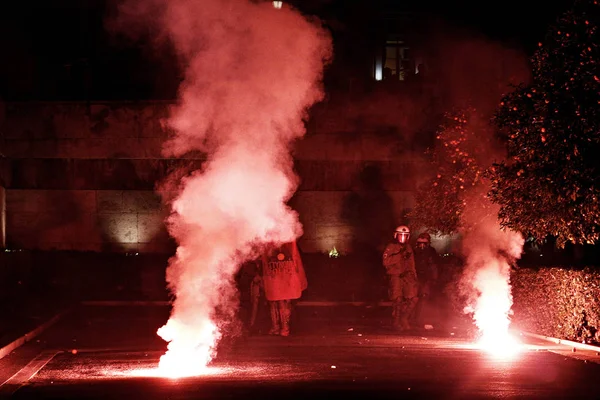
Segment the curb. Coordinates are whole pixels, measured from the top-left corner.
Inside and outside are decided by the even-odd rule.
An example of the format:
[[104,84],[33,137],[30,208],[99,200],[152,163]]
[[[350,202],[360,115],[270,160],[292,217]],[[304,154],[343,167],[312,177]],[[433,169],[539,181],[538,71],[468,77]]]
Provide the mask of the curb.
[[[342,306],[367,306],[388,307],[392,305],[390,301],[384,302],[372,302],[350,301],[298,301],[295,306],[304,307],[319,307]],[[83,306],[168,306],[172,304],[170,301],[83,301],[79,304]]]
[[167,306],[172,303],[168,301],[83,301],[79,303],[83,306]]
[[528,332],[522,331],[521,334],[527,336],[554,343],[559,345],[563,345],[583,350],[593,351],[600,354],[600,346],[597,346],[581,343],[568,340],[555,338],[553,337],[536,334]]
[[381,301],[379,302],[350,301],[349,301],[300,301],[295,304],[298,306],[326,307],[333,306],[354,306],[361,307],[359,306],[374,307],[387,307],[392,305],[392,303],[388,301],[386,302]]
[[41,325],[27,333],[18,338],[4,347],[0,348],[0,360],[6,356],[16,349],[35,338],[45,331],[47,329],[53,325],[71,310],[70,309],[61,312],[56,315]]

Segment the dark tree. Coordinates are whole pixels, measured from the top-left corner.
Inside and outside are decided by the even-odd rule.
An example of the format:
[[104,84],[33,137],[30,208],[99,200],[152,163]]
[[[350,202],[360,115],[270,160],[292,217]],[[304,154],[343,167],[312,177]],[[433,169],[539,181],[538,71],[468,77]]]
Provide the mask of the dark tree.
[[500,205],[499,217],[503,225],[530,235],[539,240],[551,235],[557,237],[557,245],[562,246],[567,242],[580,243],[594,243],[599,237],[600,209],[598,199],[600,194],[600,72],[598,67],[600,36],[598,32],[598,1],[577,1],[574,7],[560,18],[532,58],[533,75],[532,84],[519,86],[515,91],[504,97],[495,117],[495,123],[506,136],[508,144],[508,156],[505,162],[495,165],[490,174],[492,184],[491,199]]
[[488,151],[491,139],[489,123],[473,109],[464,109],[458,111],[447,113],[443,122],[438,131],[435,146],[430,153],[432,160],[430,174],[418,188],[415,198],[415,206],[411,214],[412,224],[417,228],[424,228],[433,233],[444,234],[457,233],[462,227],[462,217],[465,207],[473,206],[474,201],[480,201],[474,197],[474,187],[482,183],[485,169],[491,165],[492,161],[489,156]]

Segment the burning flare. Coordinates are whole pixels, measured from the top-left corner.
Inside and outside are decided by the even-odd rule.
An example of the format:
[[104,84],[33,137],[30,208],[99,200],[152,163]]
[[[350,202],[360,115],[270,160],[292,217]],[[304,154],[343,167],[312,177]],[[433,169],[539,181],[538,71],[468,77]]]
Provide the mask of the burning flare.
[[214,346],[220,337],[220,333],[217,328],[210,319],[205,319],[198,324],[204,326],[198,330],[197,326],[192,329],[180,326],[180,321],[171,318],[168,323],[159,329],[157,333],[162,338],[169,343],[168,348],[168,352],[161,357],[159,363],[159,370],[163,371],[165,376],[176,377],[192,376],[205,374],[207,369],[206,365],[211,361],[213,354]]
[[512,336],[509,332],[510,318],[512,302],[511,287],[509,281],[510,266],[504,259],[492,259],[485,266],[477,270],[475,274],[474,285],[480,293],[473,310],[473,317],[481,335],[478,341],[478,346],[496,357],[504,358],[512,356],[519,351],[520,345],[517,339]]
[[[297,214],[286,205],[297,186],[290,149],[291,144],[305,133],[304,121],[307,108],[322,98],[321,80],[324,64],[331,56],[330,38],[322,28],[289,7],[275,9],[271,3],[246,0],[127,0],[120,9],[122,27],[144,31],[150,25],[156,28],[156,38],[168,38],[175,48],[185,70],[185,79],[180,88],[178,105],[172,110],[168,123],[173,133],[163,147],[166,157],[180,157],[200,152],[206,157],[203,167],[180,180],[174,174],[161,190],[172,208],[167,227],[179,246],[167,269],[167,283],[175,297],[171,317],[157,332],[168,344],[168,351],[160,358],[159,369],[163,375],[173,377],[203,374],[228,323],[234,319],[237,306],[237,295],[232,279],[242,263],[257,256],[256,249],[263,243],[280,243],[292,241],[303,233]],[[166,193],[174,188],[178,194]]]
[[496,217],[496,207],[489,204],[473,202],[473,206],[464,212],[463,221],[472,228],[463,236],[463,251],[466,257],[466,267],[461,284],[464,293],[468,295],[469,301],[464,311],[472,315],[480,334],[478,346],[496,357],[503,358],[509,358],[516,354],[521,347],[519,341],[509,333],[511,309],[513,301],[511,292],[510,277],[511,263],[520,257],[524,241],[520,234],[510,231],[501,229]]

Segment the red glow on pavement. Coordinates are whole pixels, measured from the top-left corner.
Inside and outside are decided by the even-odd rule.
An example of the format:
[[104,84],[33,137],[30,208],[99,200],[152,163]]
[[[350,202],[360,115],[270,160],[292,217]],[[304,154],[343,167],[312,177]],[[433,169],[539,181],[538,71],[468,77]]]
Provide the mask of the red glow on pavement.
[[495,359],[504,360],[511,360],[518,356],[523,350],[525,348],[518,338],[507,332],[503,332],[497,335],[489,334],[483,336],[477,343],[477,347],[489,354]]
[[122,375],[134,377],[143,377],[166,378],[174,379],[205,376],[214,376],[231,375],[233,371],[232,369],[205,366],[201,369],[190,369],[186,370],[182,369],[177,369],[171,370],[163,368],[133,369],[124,372]]
[[[200,369],[191,370],[186,373],[182,373],[182,370],[177,370],[177,373],[156,367],[145,367],[133,362],[125,364],[119,363],[106,364],[100,367],[96,375],[96,379],[156,378],[176,381],[184,379],[201,378],[209,378],[214,381],[216,379],[228,379],[248,381],[283,380],[303,380],[315,378],[315,372],[299,370],[293,366],[285,364],[245,363],[234,365],[230,364],[222,365],[210,365]],[[88,372],[82,379],[89,379],[93,378]]]

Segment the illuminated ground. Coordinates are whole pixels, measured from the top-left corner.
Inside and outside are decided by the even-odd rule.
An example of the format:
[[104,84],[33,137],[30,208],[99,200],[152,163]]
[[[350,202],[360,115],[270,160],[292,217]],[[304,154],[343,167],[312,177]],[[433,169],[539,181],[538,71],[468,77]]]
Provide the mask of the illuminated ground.
[[[80,398],[149,399],[277,398],[302,399],[316,395],[325,398],[443,398],[454,399],[477,398],[597,398],[600,388],[600,365],[575,359],[550,352],[545,348],[530,345],[516,360],[495,361],[456,336],[449,337],[419,332],[412,336],[395,335],[380,326],[379,316],[339,314],[305,309],[298,312],[296,335],[289,338],[258,336],[246,336],[225,344],[216,362],[206,376],[174,380],[135,375],[149,375],[163,351],[164,345],[153,333],[165,319],[169,310],[159,307],[94,307],[82,309],[50,330],[38,342],[34,341],[0,362],[2,382],[11,377],[0,389],[0,394],[17,399]],[[577,356],[587,357],[580,351]]]

